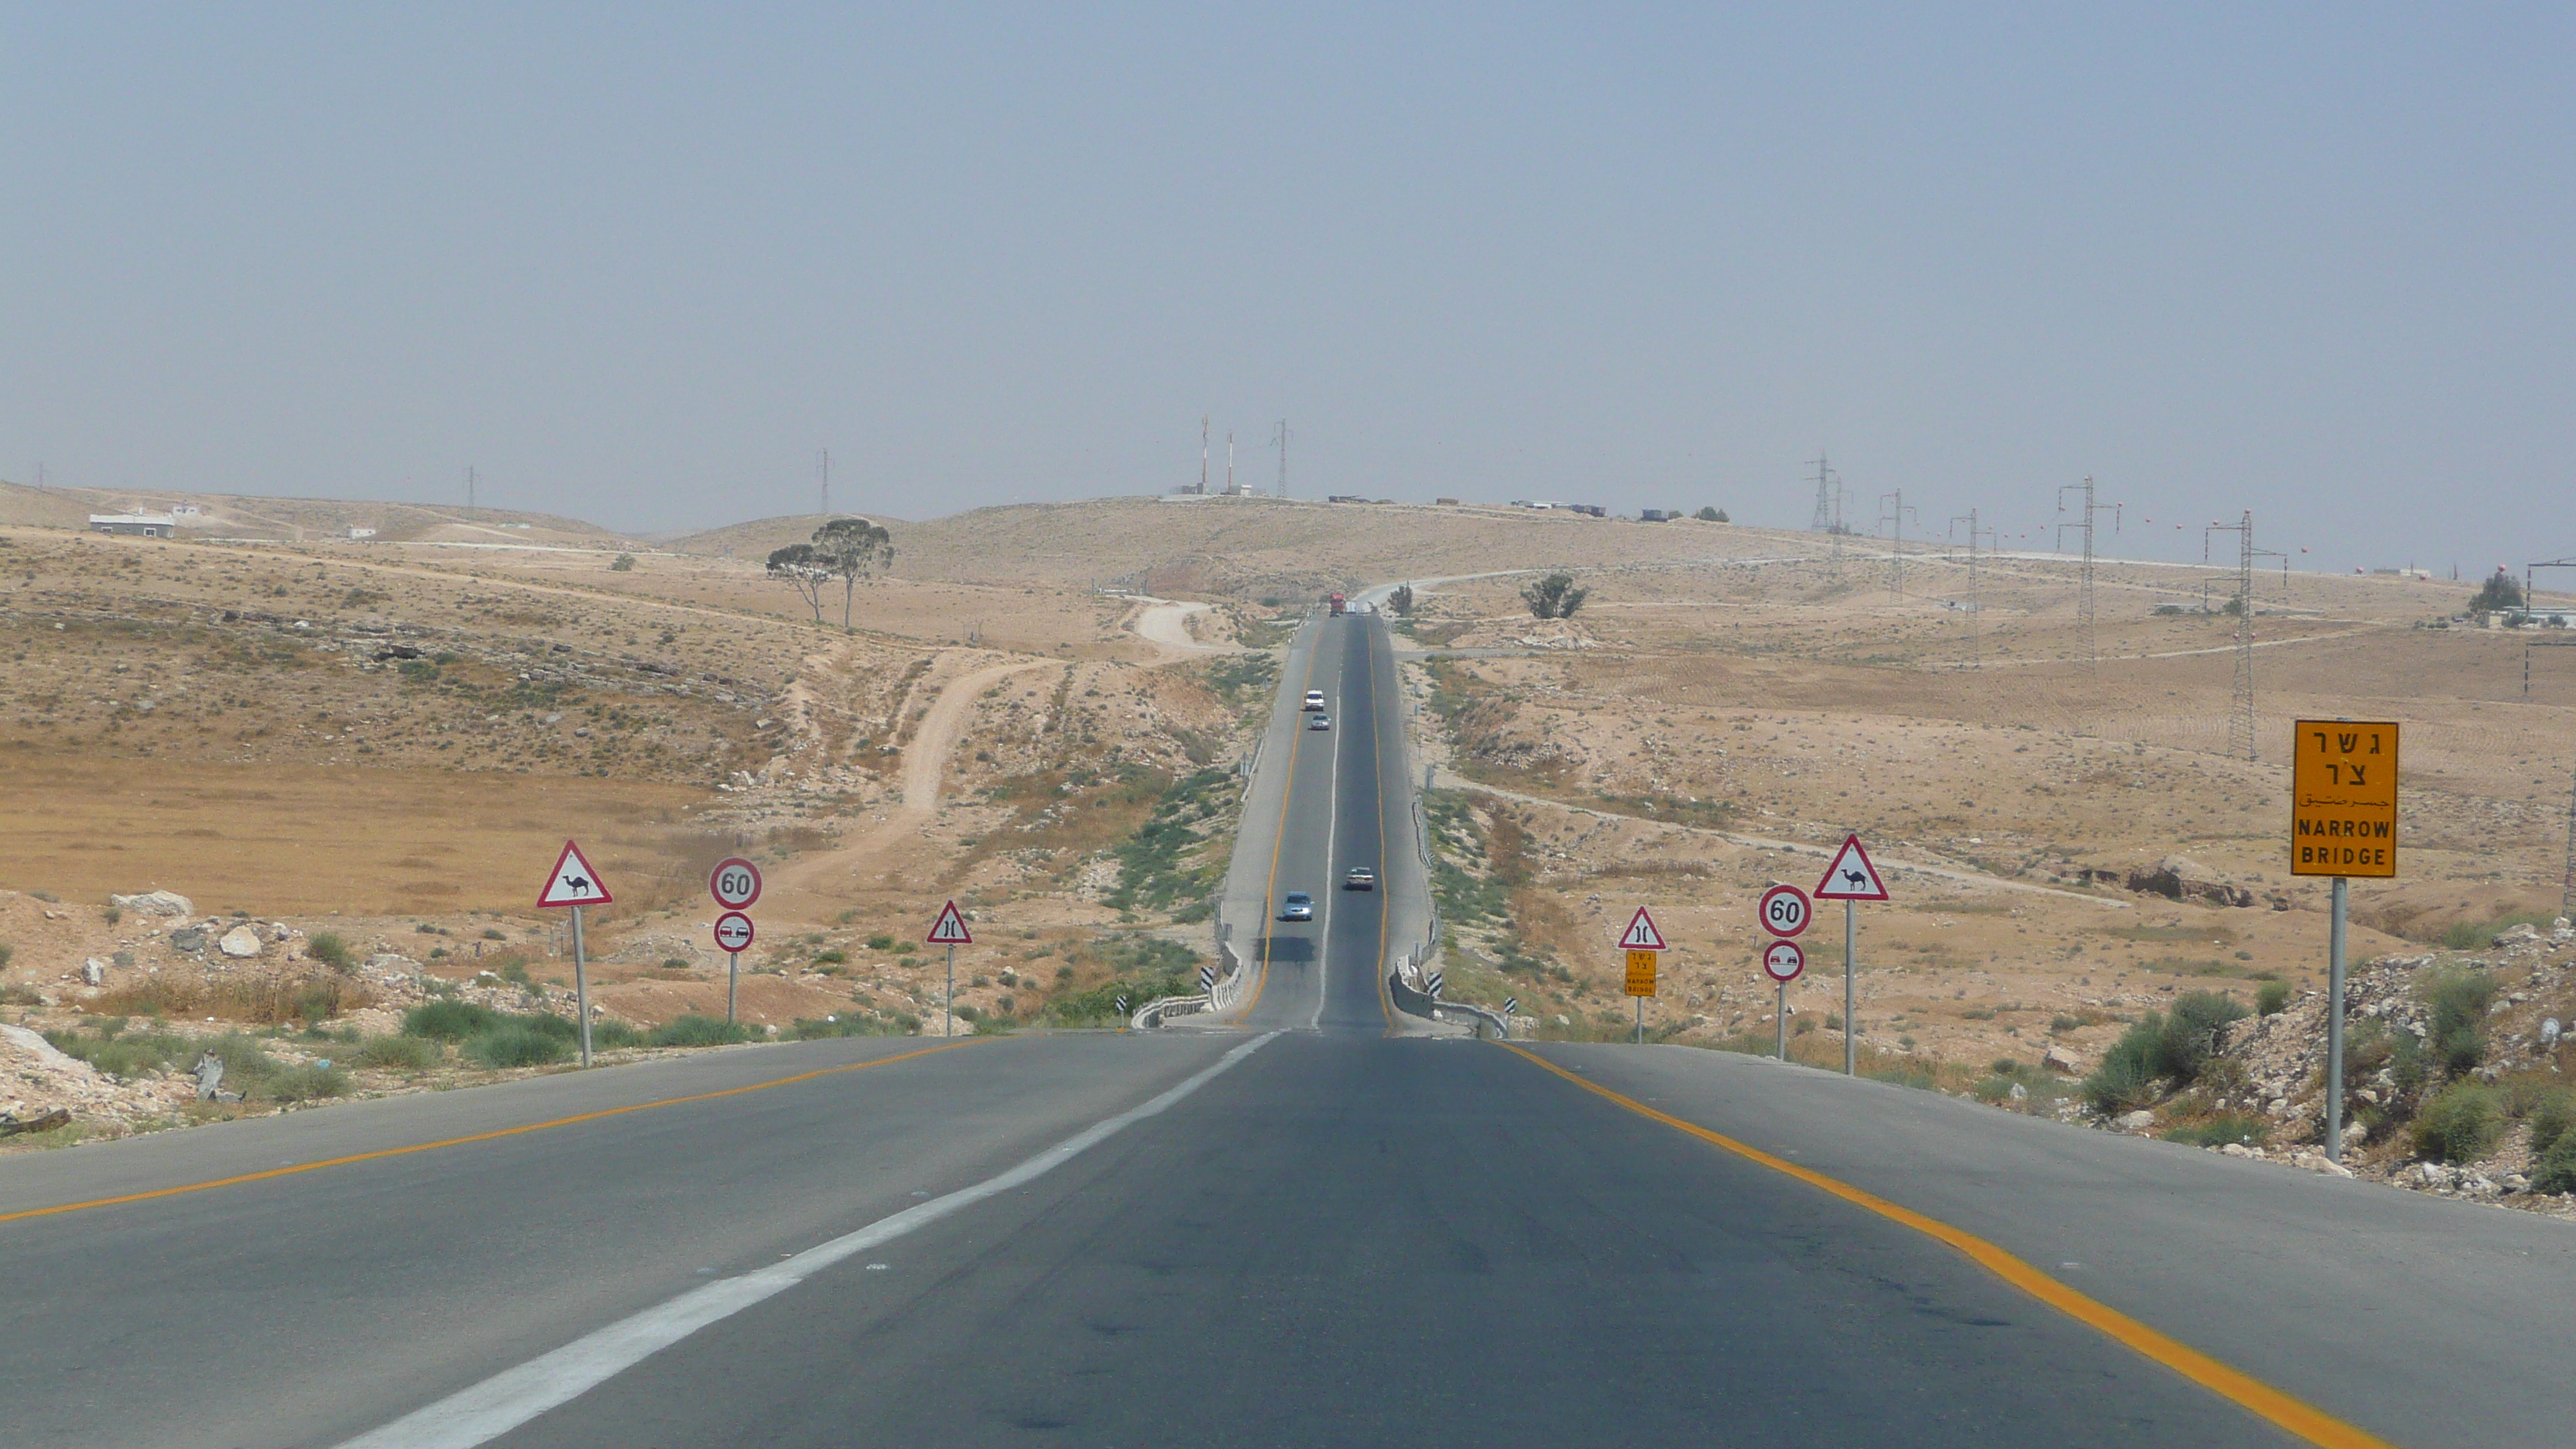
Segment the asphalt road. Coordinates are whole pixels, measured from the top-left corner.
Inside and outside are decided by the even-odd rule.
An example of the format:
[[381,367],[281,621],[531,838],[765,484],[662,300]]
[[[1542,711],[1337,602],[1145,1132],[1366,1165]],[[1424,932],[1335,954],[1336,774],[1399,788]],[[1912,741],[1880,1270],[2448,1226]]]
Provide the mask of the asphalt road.
[[2564,1306],[2576,1292],[2576,1228],[2080,1130],[1918,1092],[1711,1051],[1393,1037],[1378,975],[1391,935],[1385,899],[1330,888],[1400,832],[1374,621],[1323,623],[1307,654],[1338,727],[1297,737],[1296,779],[1273,832],[1281,883],[1332,903],[1328,920],[1270,931],[1271,973],[1242,1030],[798,1043],[349,1106],[0,1161],[0,1445],[375,1446],[1678,1444],[2467,1445],[2565,1443]]
[[[1293,734],[1294,763],[1265,761],[1264,768],[1288,768],[1288,798],[1272,840],[1249,842],[1272,853],[1266,888],[1266,923],[1252,950],[1261,975],[1257,993],[1234,1019],[1248,1029],[1294,1029],[1381,1036],[1402,1028],[1384,989],[1384,970],[1395,940],[1390,839],[1410,850],[1402,770],[1401,706],[1384,624],[1376,615],[1319,618],[1301,654],[1305,663],[1283,690],[1284,699],[1315,689],[1324,692],[1329,731],[1299,727]],[[1301,889],[1316,900],[1313,922],[1288,922],[1276,918],[1284,894]],[[1342,888],[1346,872],[1365,865],[1380,876],[1380,889],[1362,892]]]

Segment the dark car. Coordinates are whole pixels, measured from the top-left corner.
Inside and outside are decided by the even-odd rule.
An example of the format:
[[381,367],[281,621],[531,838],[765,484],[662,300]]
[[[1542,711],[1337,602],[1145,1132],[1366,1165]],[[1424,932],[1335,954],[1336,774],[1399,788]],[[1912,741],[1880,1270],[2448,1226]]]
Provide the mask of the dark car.
[[1293,890],[1284,896],[1278,917],[1281,921],[1311,921],[1314,915],[1313,900],[1309,893]]
[[1345,875],[1344,889],[1359,891],[1373,891],[1376,884],[1376,877],[1373,869],[1363,866],[1349,868]]

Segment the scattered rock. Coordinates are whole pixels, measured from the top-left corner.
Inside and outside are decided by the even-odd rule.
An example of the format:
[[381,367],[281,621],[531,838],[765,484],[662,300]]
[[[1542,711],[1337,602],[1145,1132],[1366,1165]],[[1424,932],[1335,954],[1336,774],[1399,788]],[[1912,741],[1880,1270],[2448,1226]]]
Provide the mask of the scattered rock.
[[23,1119],[0,1113],[0,1136],[4,1136],[52,1130],[68,1125],[72,1116],[67,1108],[57,1107],[32,1117]]
[[2165,857],[2152,868],[2131,871],[2124,882],[2129,890],[2160,895],[2177,901],[2200,900],[2231,907],[2251,907],[2257,899],[2251,890],[2225,882],[2200,863],[2179,855]]
[[262,944],[258,933],[249,926],[240,926],[225,934],[218,943],[218,947],[224,956],[236,959],[254,958],[260,954]]
[[2124,1114],[2114,1119],[2113,1126],[2119,1130],[2127,1132],[2138,1132],[2148,1130],[2154,1124],[2154,1114],[2150,1111],[2142,1109]]
[[85,986],[96,987],[103,985],[105,968],[104,964],[98,958],[88,958],[83,963],[81,970],[81,978]]
[[2082,1060],[2078,1055],[2061,1046],[2051,1044],[2042,1055],[2041,1064],[2046,1070],[2069,1076],[2081,1075],[2083,1071]]
[[167,890],[156,890],[147,893],[128,895],[111,894],[110,902],[119,909],[147,916],[183,918],[194,915],[193,903],[189,898]]
[[2497,948],[2505,948],[2521,944],[2535,942],[2542,938],[2537,928],[2528,923],[2519,923],[2495,935],[2490,944]]
[[2008,1092],[2009,1099],[2016,1102],[2027,1101],[2029,1094],[2027,1088],[2017,1082],[2011,1085]]
[[2562,1025],[2556,1017],[2544,1019],[2540,1032],[2540,1042],[2544,1048],[2556,1047],[2562,1033]]
[[205,949],[207,942],[206,932],[200,928],[185,927],[172,930],[167,940],[174,950],[185,953],[195,953]]
[[200,1100],[222,1100],[219,1085],[224,1074],[224,1063],[211,1053],[203,1053],[193,1069],[197,1084],[197,1095]]

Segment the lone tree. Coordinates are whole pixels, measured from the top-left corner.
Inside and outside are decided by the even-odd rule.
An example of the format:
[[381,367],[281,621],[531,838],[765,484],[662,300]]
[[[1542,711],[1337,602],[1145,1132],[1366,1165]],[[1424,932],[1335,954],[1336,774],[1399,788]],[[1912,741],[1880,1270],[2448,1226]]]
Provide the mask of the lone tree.
[[1387,595],[1387,607],[1398,616],[1409,616],[1413,610],[1414,600],[1414,593],[1409,583],[1398,586]]
[[797,543],[774,550],[767,558],[767,576],[787,582],[811,608],[817,625],[821,622],[820,592],[834,576],[834,570],[818,549],[810,543]]
[[860,517],[838,517],[827,522],[812,535],[812,547],[816,562],[844,584],[844,626],[850,628],[854,588],[858,581],[891,564],[895,552],[887,529]]
[[2495,574],[2486,580],[2468,606],[2472,613],[2487,613],[2522,608],[2525,603],[2524,592],[2500,565]]
[[1724,511],[1711,506],[1703,506],[1695,515],[1698,520],[1720,523],[1731,522],[1728,516]]
[[1536,619],[1571,619],[1585,600],[1587,591],[1576,587],[1569,575],[1560,573],[1551,575],[1522,589],[1521,594]]

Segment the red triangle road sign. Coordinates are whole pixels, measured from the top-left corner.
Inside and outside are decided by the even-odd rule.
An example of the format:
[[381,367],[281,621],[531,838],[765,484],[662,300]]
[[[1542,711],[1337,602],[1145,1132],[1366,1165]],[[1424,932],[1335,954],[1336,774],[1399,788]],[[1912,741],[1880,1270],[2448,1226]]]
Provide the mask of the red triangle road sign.
[[956,903],[951,899],[945,905],[924,940],[927,944],[950,945],[963,945],[972,944],[971,934]]
[[1657,951],[1668,947],[1645,907],[1640,907],[1618,941],[1619,949]]
[[539,907],[557,907],[608,904],[613,898],[575,842],[568,840],[537,901]]
[[1884,902],[1891,899],[1883,881],[1855,833],[1847,836],[1813,895],[1817,899]]

